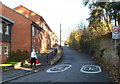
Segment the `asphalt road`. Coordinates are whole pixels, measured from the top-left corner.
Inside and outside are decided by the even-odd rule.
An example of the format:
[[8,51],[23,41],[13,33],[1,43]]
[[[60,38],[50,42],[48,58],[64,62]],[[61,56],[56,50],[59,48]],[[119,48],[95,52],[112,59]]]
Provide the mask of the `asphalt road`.
[[[86,65],[98,65],[98,63],[94,60],[92,59],[88,56],[80,53],[76,51],[66,47],[64,47],[63,50],[63,56],[60,62],[50,67],[50,68],[54,67],[58,65],[62,65],[67,64],[71,66],[72,67],[66,66],[69,67],[68,69],[64,71],[63,69],[63,71],[60,69],[62,69],[61,67],[53,69],[53,71],[56,70],[56,71],[59,70],[57,71],[61,70],[60,72],[46,72],[48,69],[32,74],[26,76],[12,81],[10,82],[107,82],[105,83],[110,82],[110,80],[107,76],[103,69],[102,70],[101,72],[97,73],[85,73],[80,71],[83,66]],[[91,70],[90,68],[86,69],[89,71],[89,69]]]

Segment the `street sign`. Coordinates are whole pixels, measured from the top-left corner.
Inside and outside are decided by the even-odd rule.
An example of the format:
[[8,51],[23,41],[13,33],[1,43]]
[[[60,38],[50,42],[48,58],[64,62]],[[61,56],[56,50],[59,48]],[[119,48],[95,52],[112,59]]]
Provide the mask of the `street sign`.
[[120,39],[120,26],[113,26],[112,29],[112,39]]

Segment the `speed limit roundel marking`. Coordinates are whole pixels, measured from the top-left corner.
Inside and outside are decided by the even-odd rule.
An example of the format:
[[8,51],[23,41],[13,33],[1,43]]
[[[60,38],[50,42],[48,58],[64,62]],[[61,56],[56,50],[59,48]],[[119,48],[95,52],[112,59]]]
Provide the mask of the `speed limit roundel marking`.
[[119,28],[114,28],[113,31],[114,34],[119,34],[120,30],[119,32]]

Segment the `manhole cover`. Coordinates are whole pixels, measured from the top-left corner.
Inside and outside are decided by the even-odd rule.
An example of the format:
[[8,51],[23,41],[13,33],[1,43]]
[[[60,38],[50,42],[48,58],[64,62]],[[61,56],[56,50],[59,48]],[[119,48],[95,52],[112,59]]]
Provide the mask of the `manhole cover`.
[[94,65],[84,65],[81,69],[80,71],[84,73],[100,73],[102,71],[100,66]]
[[57,72],[62,72],[70,68],[72,65],[66,64],[61,64],[63,65],[59,65],[54,67],[47,70],[46,72],[54,72],[52,73]]

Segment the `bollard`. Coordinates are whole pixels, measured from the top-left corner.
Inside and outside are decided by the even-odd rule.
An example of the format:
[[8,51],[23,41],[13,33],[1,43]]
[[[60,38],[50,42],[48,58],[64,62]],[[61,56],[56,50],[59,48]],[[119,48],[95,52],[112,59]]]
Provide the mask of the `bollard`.
[[55,49],[53,52],[53,58],[55,55]]
[[51,52],[49,53],[50,59],[51,61]]
[[57,49],[56,47],[54,54],[55,52],[55,56],[57,52]]
[[48,62],[48,55],[49,53],[46,54],[47,64]]
[[52,54],[53,50],[51,53],[51,60],[53,57],[53,52]]

